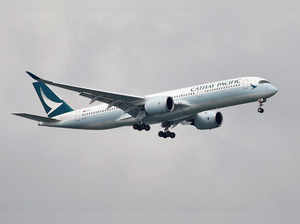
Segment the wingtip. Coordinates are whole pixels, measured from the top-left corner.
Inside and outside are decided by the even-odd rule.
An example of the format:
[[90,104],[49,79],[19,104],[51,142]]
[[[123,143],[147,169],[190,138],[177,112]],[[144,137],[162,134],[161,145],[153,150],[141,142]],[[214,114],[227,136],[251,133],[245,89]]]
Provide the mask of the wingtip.
[[32,77],[30,78],[34,78],[32,79],[39,81],[37,80],[41,80],[39,77],[28,71],[25,72],[30,76]]

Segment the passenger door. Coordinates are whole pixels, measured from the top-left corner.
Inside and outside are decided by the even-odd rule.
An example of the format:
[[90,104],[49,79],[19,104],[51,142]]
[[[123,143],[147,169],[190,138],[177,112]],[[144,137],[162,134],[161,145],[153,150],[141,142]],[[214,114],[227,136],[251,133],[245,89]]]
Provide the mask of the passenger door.
[[76,110],[75,113],[75,119],[76,121],[80,121],[81,119],[82,110]]
[[245,78],[247,79],[243,79],[243,84],[242,84],[244,89],[250,89],[251,87],[249,79]]

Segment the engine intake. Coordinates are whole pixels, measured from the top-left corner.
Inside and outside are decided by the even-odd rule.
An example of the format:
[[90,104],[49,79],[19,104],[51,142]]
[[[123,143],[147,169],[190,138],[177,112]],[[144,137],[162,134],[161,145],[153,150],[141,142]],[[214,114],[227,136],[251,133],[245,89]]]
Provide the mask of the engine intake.
[[202,130],[211,129],[217,128],[221,126],[223,121],[223,116],[221,112],[207,111],[199,113],[194,117],[192,124],[194,126],[198,129]]
[[172,112],[174,109],[174,102],[172,97],[166,96],[159,96],[151,98],[147,100],[146,101],[145,106],[145,110],[147,113],[151,115],[156,114],[164,113],[168,112]]

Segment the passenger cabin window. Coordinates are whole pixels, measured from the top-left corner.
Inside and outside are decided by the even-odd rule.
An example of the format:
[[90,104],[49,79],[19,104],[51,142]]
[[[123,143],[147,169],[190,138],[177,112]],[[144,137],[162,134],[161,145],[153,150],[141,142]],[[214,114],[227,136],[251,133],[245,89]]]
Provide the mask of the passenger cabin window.
[[266,80],[261,80],[260,79],[259,84],[269,83],[270,85],[270,82]]

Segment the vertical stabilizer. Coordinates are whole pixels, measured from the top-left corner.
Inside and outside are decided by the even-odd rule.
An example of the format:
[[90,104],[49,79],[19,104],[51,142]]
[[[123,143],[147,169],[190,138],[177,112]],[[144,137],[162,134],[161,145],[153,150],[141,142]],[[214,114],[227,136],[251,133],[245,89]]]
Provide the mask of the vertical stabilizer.
[[66,103],[57,96],[45,83],[38,81],[39,82],[34,82],[33,85],[42,104],[49,118],[50,118],[69,112],[70,112],[74,110]]

